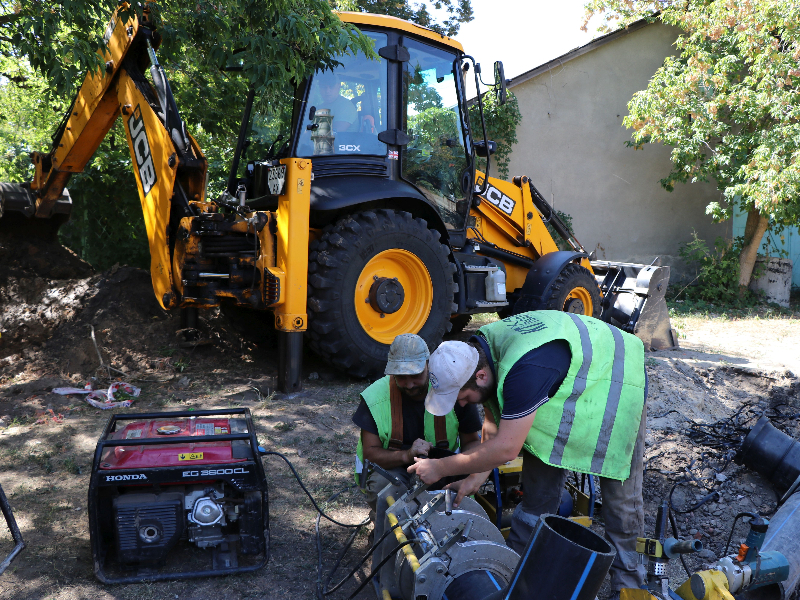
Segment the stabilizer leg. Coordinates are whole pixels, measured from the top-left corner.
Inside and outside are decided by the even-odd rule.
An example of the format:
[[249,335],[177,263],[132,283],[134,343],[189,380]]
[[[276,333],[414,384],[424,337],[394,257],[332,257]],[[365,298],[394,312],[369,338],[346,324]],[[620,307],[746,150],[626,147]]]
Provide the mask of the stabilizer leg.
[[299,391],[303,388],[301,378],[302,368],[303,332],[290,332],[278,331],[279,343],[279,357],[278,390],[283,393],[291,393]]

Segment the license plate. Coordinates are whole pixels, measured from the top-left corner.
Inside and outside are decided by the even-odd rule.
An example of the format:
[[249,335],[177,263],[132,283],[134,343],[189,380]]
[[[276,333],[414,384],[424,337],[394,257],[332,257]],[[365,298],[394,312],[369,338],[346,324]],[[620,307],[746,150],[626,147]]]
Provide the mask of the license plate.
[[286,176],[286,165],[279,165],[268,169],[267,180],[269,191],[271,195],[281,195],[284,193],[284,189]]

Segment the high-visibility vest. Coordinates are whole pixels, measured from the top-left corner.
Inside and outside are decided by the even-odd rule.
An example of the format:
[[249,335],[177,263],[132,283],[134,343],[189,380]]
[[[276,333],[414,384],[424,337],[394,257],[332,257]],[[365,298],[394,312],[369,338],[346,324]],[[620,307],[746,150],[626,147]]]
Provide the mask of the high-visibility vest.
[[537,410],[532,426],[523,447],[549,465],[619,480],[626,480],[630,473],[631,460],[643,413],[645,397],[644,346],[638,338],[598,319],[555,311],[534,311],[513,316],[482,327],[477,333],[486,340],[496,368],[497,398],[487,402],[498,424],[504,403],[503,389],[505,378],[513,366],[528,352],[553,340],[566,340],[570,346],[571,360],[567,375],[553,397]]
[[[392,376],[385,376],[368,387],[361,394],[369,409],[378,429],[378,435],[385,449],[390,447],[399,449],[403,444],[403,430],[402,399],[399,389]],[[459,423],[454,410],[443,417],[437,417],[425,410],[424,417],[424,439],[438,447],[446,448],[453,451],[458,447],[458,435]],[[357,466],[363,462],[363,449],[360,436],[357,447]]]

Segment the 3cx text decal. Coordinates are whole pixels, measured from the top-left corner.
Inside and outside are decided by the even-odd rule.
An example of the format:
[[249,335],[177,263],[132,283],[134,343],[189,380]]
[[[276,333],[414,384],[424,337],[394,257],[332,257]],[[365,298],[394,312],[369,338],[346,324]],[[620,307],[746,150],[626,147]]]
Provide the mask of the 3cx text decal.
[[[486,199],[508,215],[512,215],[515,205],[515,201],[490,184],[487,188],[485,196]],[[482,185],[482,180],[479,180],[475,190],[479,192]]]
[[147,196],[157,181],[153,160],[139,104],[137,105],[128,121],[129,132],[133,147],[139,175],[144,195]]

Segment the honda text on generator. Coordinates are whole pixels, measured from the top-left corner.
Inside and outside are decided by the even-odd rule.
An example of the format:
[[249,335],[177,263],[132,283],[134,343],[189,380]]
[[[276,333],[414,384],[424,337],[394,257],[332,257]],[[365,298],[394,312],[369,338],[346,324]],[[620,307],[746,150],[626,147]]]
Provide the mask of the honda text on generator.
[[103,583],[118,583],[240,573],[259,569],[268,562],[269,532],[267,483],[249,409],[224,410],[118,415],[112,416],[98,442],[93,460],[89,496],[90,533],[95,574]]
[[[497,145],[486,137],[481,94],[476,95],[480,123],[470,123],[467,96],[480,88],[480,68],[456,40],[394,17],[345,12],[338,15],[373,41],[376,57],[341,55],[339,67],[308,78],[286,92],[288,121],[254,108],[254,92],[248,95],[226,191],[217,199],[207,198],[207,160],[185,127],[155,52],[160,38],[147,14],[129,17],[125,4],[112,18],[105,35],[104,69],[89,73],[55,136],[50,153],[33,153],[35,179],[25,184],[0,183],[0,210],[3,228],[19,232],[42,228],[52,234],[69,215],[72,203],[65,187],[72,172],[81,172],[117,118],[124,122],[150,246],[152,283],[157,300],[166,309],[185,308],[188,324],[196,321],[197,309],[219,307],[231,313],[248,309],[248,329],[269,310],[279,337],[279,386],[284,392],[299,389],[303,339],[330,364],[351,375],[365,377],[382,373],[390,343],[398,334],[417,333],[434,349],[451,328],[463,327],[473,313],[491,312],[506,316],[529,310],[552,309],[598,317],[640,337],[649,349],[676,345],[664,300],[670,267],[594,261],[525,175],[507,182],[488,176],[490,156]],[[507,90],[501,62],[495,63],[495,90],[502,104]],[[561,251],[547,229],[548,222],[564,241]],[[486,158],[485,174],[476,168],[477,156]]]

